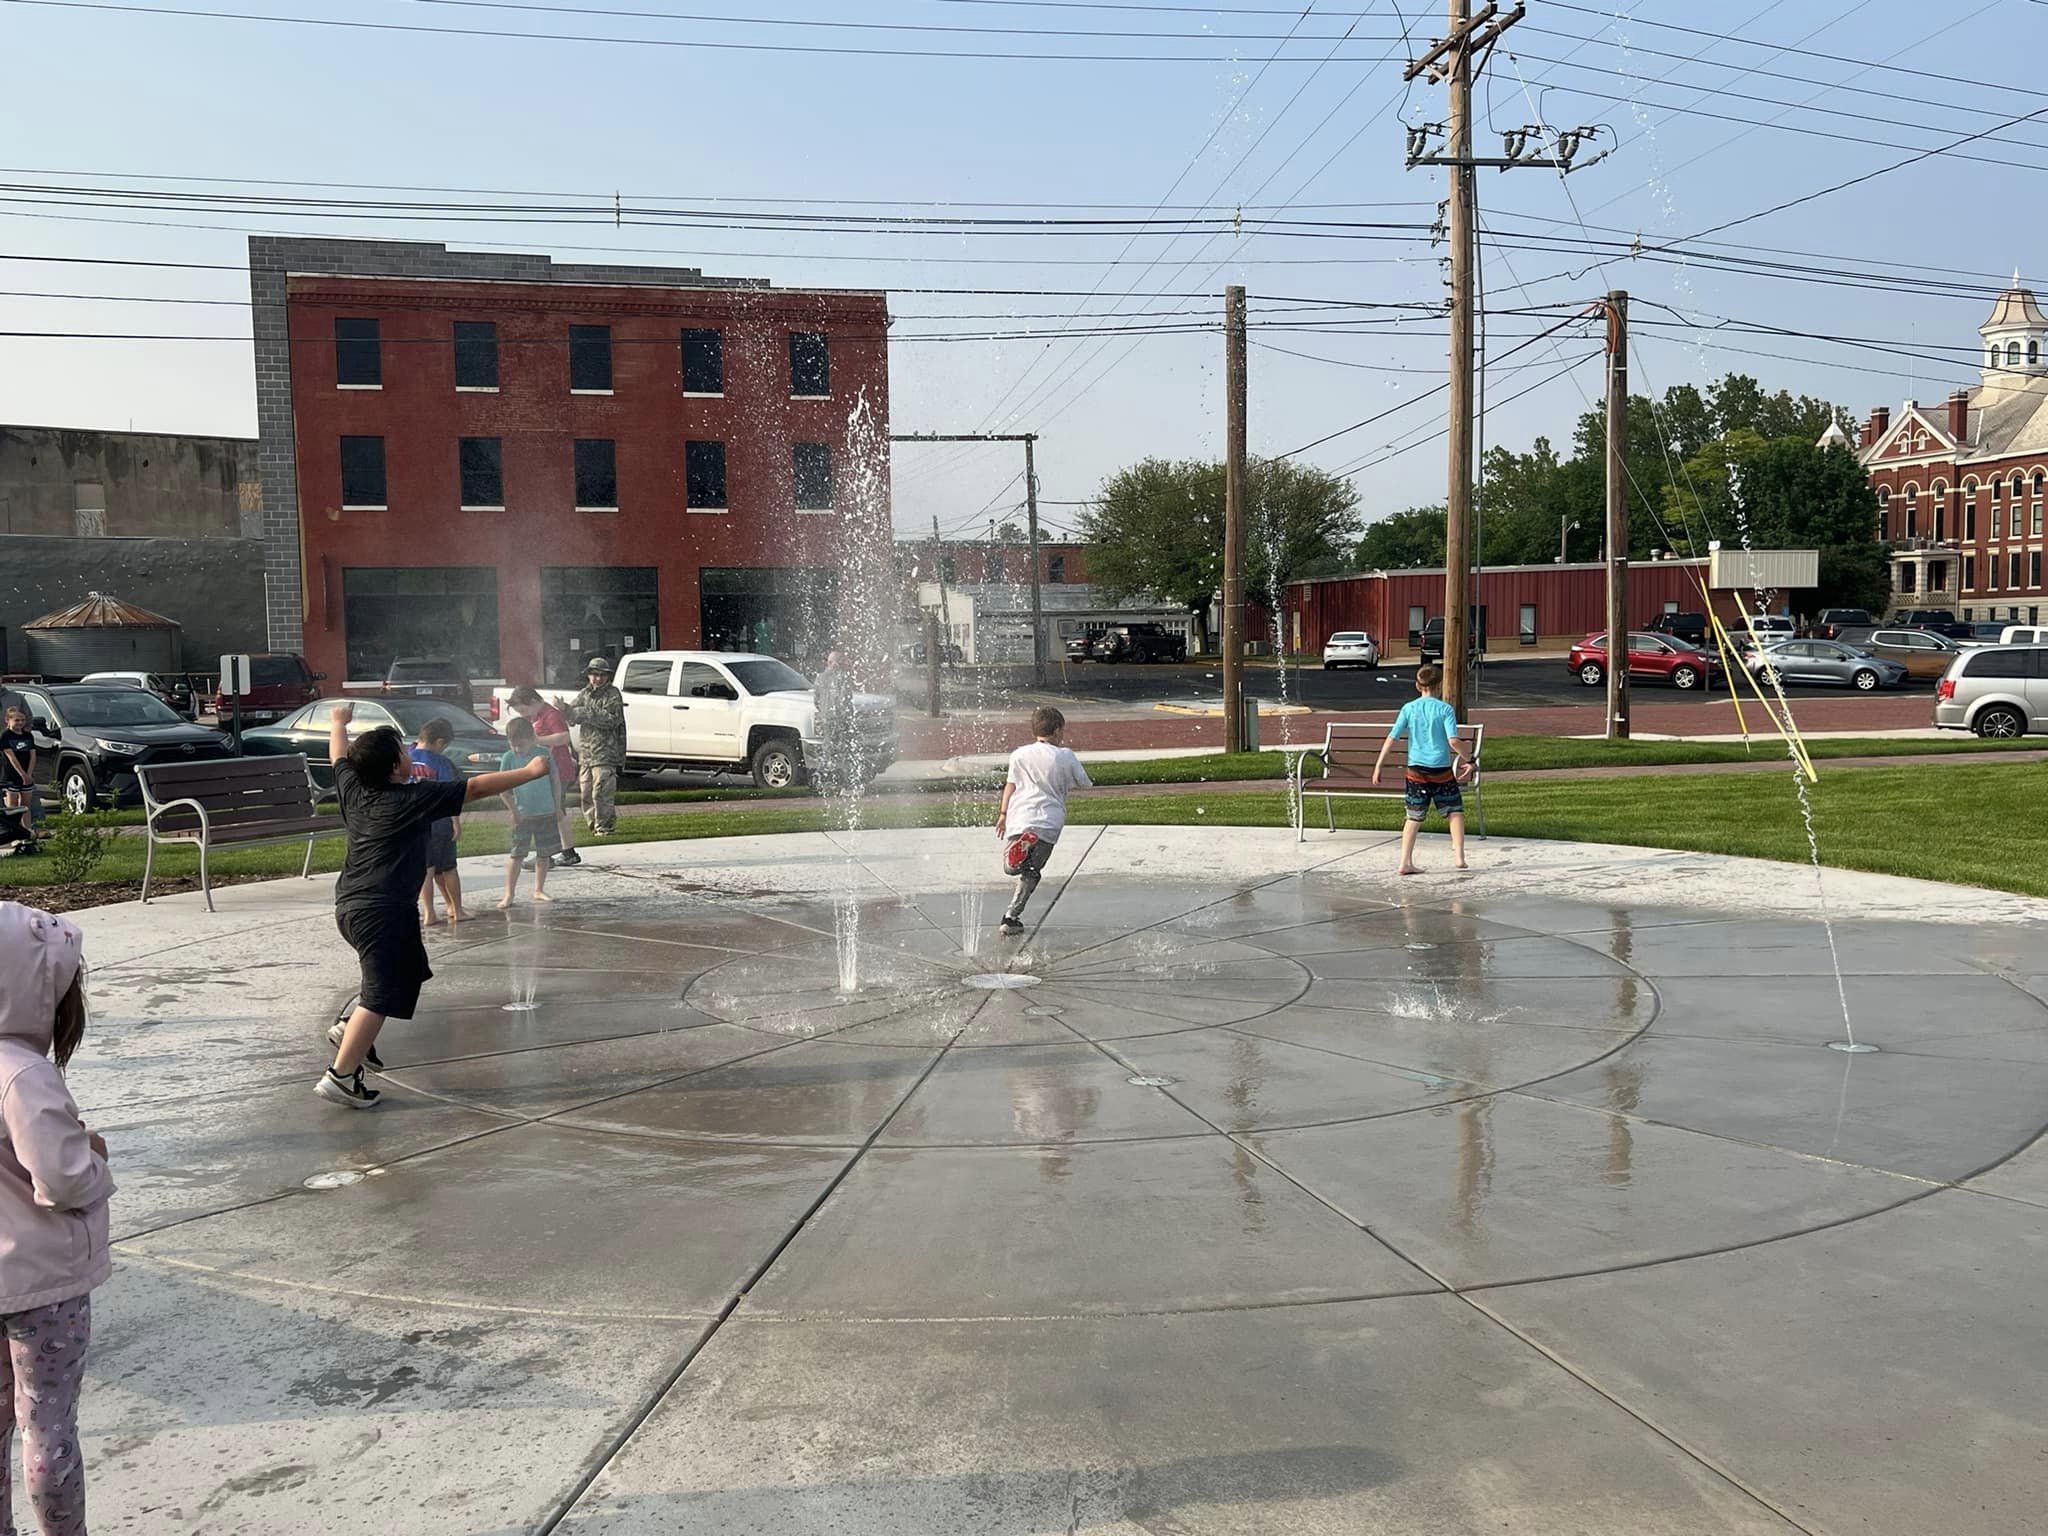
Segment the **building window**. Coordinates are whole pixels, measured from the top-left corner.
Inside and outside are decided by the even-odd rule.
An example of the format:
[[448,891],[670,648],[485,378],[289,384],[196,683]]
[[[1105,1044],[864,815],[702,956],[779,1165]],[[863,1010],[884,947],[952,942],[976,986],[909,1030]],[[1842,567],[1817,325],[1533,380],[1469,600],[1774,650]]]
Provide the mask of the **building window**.
[[681,333],[681,361],[683,389],[687,395],[722,395],[724,391],[721,332],[716,329],[684,329]]
[[2042,584],[2042,555],[2040,551],[2031,551],[2028,557],[2028,587],[2038,589]]
[[1948,569],[1946,561],[1932,561],[1927,564],[1925,589],[1930,593],[1946,590]]
[[2017,590],[2022,586],[2022,556],[2020,552],[2014,550],[2009,557],[2009,577],[2008,584],[2009,588]]
[[1990,591],[1996,591],[1999,587],[2000,561],[1996,552],[1987,555],[1985,590]]
[[502,440],[498,438],[466,437],[459,440],[459,460],[461,505],[464,510],[503,510]]
[[1994,344],[1988,349],[1987,368],[1996,369],[2000,362],[2000,349]]
[[1537,608],[1535,604],[1525,603],[1518,606],[1518,639],[1520,644],[1533,647],[1537,642],[1538,627],[1537,618]]
[[686,508],[693,511],[722,511],[727,509],[726,446],[723,442],[693,442],[686,443]]
[[1944,536],[1945,512],[1947,500],[1947,490],[1945,482],[1936,481],[1931,488],[1931,534],[1938,541]]
[[347,679],[382,681],[394,659],[401,656],[453,656],[462,678],[500,678],[497,572],[491,567],[449,567],[420,565],[394,568],[342,568],[341,577]]
[[380,436],[342,436],[340,442],[341,501],[344,509],[383,510],[387,506],[384,438]]
[[827,512],[833,509],[833,484],[831,450],[829,444],[797,443],[793,447],[795,510],[806,512]]
[[1411,646],[1419,643],[1427,623],[1426,608],[1421,605],[1411,605],[1408,610],[1408,639]]
[[2012,499],[2017,500],[2023,495],[2024,483],[2021,473],[2013,472],[2010,481],[2010,488]]
[[2032,503],[2031,514],[2031,535],[2037,537],[2043,533],[2043,503],[2038,500]]
[[2038,340],[2030,340],[2027,344],[2027,362],[2029,366],[2037,366],[2040,360],[2040,348]]
[[609,439],[577,439],[574,444],[575,504],[578,510],[616,510],[618,506],[616,475],[615,442]]
[[2009,342],[2006,349],[2006,361],[2009,366],[2018,366],[2020,362],[2021,351],[2018,341]]
[[1897,567],[1898,589],[1901,594],[1910,594],[1915,591],[1916,567],[1910,562],[1903,562]]
[[603,325],[570,325],[569,330],[569,353],[570,387],[572,392],[609,393],[613,387],[611,327]]
[[2022,536],[2024,521],[2024,511],[2020,502],[2016,499],[2011,505],[2009,521],[2009,532],[2011,536],[2016,538]]
[[372,318],[337,318],[334,322],[337,384],[339,388],[381,389],[380,321]]
[[466,390],[496,390],[499,385],[497,325],[492,322],[456,321],[453,327],[453,344],[456,388]]
[[1973,481],[1966,484],[1964,492],[1964,526],[1963,535],[1966,541],[1974,541],[1977,535],[1977,522],[1976,485]]
[[1917,510],[1918,494],[1917,487],[1908,487],[1905,493],[1904,532],[1906,537],[1911,538],[1917,535],[1918,528],[1917,519]]
[[1961,586],[1964,591],[1974,591],[1976,586],[1975,556],[1964,556],[1962,562],[1962,575]]
[[1055,584],[1064,584],[1066,580],[1064,555],[1054,555],[1047,556],[1047,582]]
[[793,397],[824,397],[830,394],[828,337],[823,333],[791,332],[789,338],[790,360],[790,392]]

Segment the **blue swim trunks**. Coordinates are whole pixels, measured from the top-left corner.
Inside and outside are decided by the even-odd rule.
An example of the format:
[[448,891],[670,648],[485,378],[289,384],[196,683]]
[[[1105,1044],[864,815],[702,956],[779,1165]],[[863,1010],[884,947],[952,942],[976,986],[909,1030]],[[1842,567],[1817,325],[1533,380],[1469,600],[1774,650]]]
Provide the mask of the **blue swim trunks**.
[[1424,821],[1432,805],[1444,815],[1461,814],[1463,809],[1462,793],[1452,770],[1411,770],[1406,773],[1404,803],[1407,820],[1418,822]]

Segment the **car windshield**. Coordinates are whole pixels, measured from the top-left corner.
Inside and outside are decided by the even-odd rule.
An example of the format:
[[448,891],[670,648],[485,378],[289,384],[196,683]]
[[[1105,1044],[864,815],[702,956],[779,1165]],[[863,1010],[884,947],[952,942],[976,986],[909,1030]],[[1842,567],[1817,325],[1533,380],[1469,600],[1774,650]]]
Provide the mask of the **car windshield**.
[[409,736],[415,735],[429,719],[444,718],[458,737],[486,737],[496,734],[494,728],[469,711],[442,701],[426,699],[385,699],[379,701],[381,707],[396,719]]
[[67,724],[80,728],[156,725],[180,725],[188,723],[154,695],[132,687],[110,686],[104,688],[70,691],[56,697],[56,706]]
[[811,691],[812,683],[782,661],[771,659],[757,659],[728,663],[728,669],[746,692],[753,695]]
[[394,661],[386,679],[392,683],[432,683],[458,680],[458,674],[453,662],[439,660]]
[[303,682],[304,674],[296,657],[284,656],[258,656],[251,659],[251,686],[258,687],[295,686]]

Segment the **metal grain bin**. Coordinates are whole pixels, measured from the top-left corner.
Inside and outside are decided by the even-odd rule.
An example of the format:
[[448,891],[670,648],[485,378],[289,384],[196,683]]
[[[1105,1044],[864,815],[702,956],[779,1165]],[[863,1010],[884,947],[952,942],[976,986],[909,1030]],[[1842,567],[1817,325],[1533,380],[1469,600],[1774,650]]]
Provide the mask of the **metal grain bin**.
[[29,669],[46,677],[74,678],[98,671],[135,670],[158,672],[179,670],[181,653],[181,628],[177,621],[94,591],[82,602],[21,626],[27,639]]

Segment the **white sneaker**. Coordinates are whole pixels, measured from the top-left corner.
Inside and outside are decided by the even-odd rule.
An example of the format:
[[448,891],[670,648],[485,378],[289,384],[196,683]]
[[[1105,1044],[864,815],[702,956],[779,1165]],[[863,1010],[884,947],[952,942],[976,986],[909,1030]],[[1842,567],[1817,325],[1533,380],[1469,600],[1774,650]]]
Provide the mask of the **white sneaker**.
[[[327,1033],[327,1041],[337,1049],[341,1046],[346,1031],[346,1020],[338,1020],[332,1025]],[[372,1070],[382,1072],[384,1065],[373,1044],[367,1052],[364,1059],[366,1065]]]
[[315,1089],[316,1095],[332,1103],[358,1110],[372,1109],[382,1095],[378,1091],[364,1087],[360,1068],[349,1077],[340,1077],[330,1068],[324,1072]]

